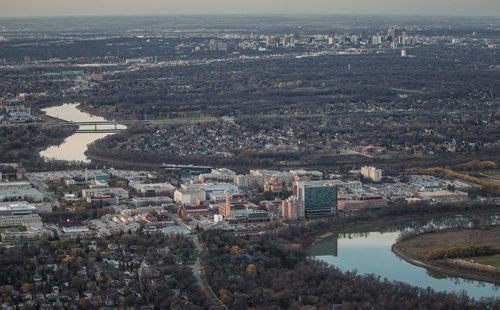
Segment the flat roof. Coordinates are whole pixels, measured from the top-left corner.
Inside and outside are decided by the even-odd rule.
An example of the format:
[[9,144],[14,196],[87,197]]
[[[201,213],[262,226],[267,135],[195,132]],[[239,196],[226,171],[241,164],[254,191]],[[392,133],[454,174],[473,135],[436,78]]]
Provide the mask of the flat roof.
[[9,186],[22,186],[27,185],[31,186],[31,183],[26,181],[15,181],[13,182],[0,182],[0,187]]
[[20,201],[22,202],[0,202],[0,211],[14,211],[29,210],[33,211],[37,210],[36,207],[24,201]]

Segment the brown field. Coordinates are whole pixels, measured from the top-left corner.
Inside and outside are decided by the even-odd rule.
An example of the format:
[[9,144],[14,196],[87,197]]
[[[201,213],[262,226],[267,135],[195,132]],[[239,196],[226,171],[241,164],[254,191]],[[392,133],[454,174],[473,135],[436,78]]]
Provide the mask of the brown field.
[[485,245],[500,249],[500,229],[497,228],[489,230],[472,229],[458,230],[449,230],[444,232],[424,234],[414,238],[397,243],[402,247],[404,247],[404,251],[413,257],[419,260],[427,260],[427,255],[432,249],[437,248],[459,247],[463,247]]
[[[424,267],[428,269],[454,276],[491,282],[500,284],[500,272],[497,270],[486,270],[487,268],[496,267],[494,264],[498,258],[497,256],[485,256],[481,258],[461,259],[449,259],[429,260],[428,255],[430,251],[436,248],[463,247],[487,245],[495,249],[500,250],[500,228],[494,228],[489,230],[473,229],[458,229],[435,233],[423,234],[414,238],[406,240],[396,243],[393,247],[394,252],[410,263]],[[484,264],[477,266],[464,266],[463,261]]]

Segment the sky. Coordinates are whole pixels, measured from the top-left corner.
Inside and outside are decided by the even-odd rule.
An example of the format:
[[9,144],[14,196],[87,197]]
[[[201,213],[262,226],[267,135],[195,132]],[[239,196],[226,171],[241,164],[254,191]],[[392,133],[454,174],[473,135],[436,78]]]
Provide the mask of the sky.
[[500,0],[0,0],[0,17],[45,16],[113,15],[146,15],[153,14],[157,15],[198,14],[393,14],[416,15],[448,15],[471,16],[500,16]]

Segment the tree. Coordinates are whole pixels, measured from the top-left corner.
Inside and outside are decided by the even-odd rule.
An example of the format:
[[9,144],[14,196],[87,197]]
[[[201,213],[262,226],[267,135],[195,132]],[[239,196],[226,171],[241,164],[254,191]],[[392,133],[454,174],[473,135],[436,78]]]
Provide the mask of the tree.
[[251,277],[255,277],[257,273],[257,269],[255,265],[253,264],[248,264],[246,270],[247,274],[251,276]]

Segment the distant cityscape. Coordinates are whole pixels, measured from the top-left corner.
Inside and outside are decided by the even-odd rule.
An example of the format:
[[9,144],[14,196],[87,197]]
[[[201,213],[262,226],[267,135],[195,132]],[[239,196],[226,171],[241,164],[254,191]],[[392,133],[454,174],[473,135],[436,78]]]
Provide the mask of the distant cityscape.
[[0,261],[0,305],[5,309],[363,309],[368,308],[421,309],[499,309],[500,250],[497,223],[500,200],[499,64],[500,24],[498,18],[363,16],[317,16],[211,16],[151,16],[0,19]]

